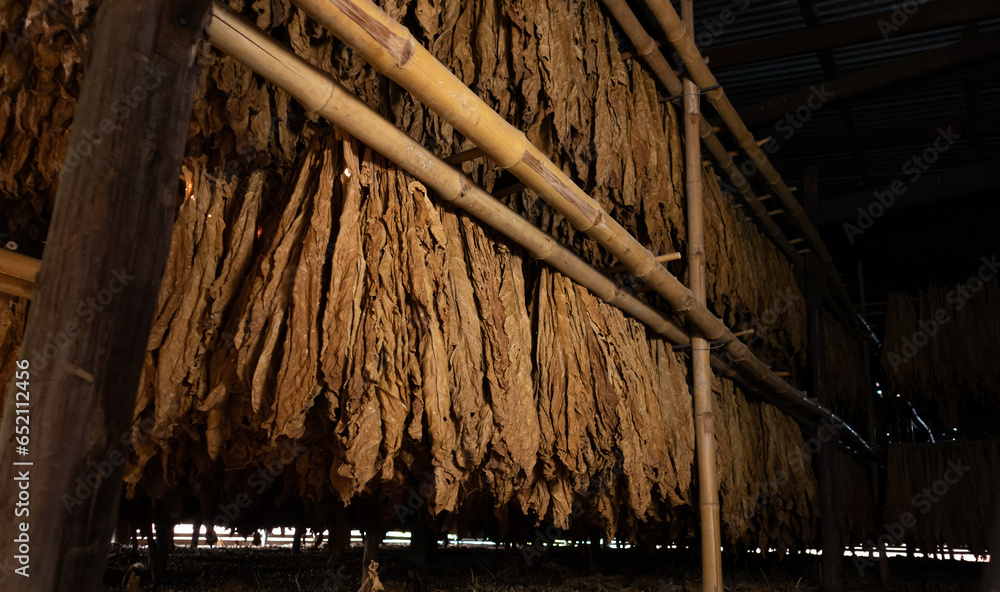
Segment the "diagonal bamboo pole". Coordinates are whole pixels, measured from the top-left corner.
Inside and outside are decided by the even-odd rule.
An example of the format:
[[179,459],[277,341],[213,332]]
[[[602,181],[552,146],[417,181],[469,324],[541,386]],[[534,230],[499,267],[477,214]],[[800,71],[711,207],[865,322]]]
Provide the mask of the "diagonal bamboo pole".
[[[643,280],[661,295],[675,310],[684,314],[710,339],[724,343],[722,347],[745,375],[808,416],[814,417],[823,415],[816,404],[773,372],[736,339],[726,325],[703,305],[696,302],[692,293],[655,259],[654,255],[612,218],[520,132],[497,114],[414,39],[407,28],[394,20],[368,0],[294,0],[296,4],[359,53],[381,73],[398,83],[434,110],[462,134],[484,150],[496,163],[516,176],[579,229],[595,239],[627,267],[632,275]],[[855,435],[850,439],[868,454],[871,449],[851,428],[844,431]]]
[[[440,194],[496,228],[521,244],[536,256],[545,256],[549,249],[558,250],[559,243],[521,218],[474,185],[461,173],[449,167],[403,132],[379,116],[356,97],[347,92],[327,74],[310,65],[283,46],[215,1],[209,35],[213,45],[235,57],[293,96],[309,111],[319,113],[392,160]],[[667,326],[668,319],[644,303],[623,292],[612,293],[613,284],[601,284],[600,273],[591,269],[577,273],[569,263],[575,256],[568,252],[546,260],[565,274],[676,343],[689,343],[689,337],[677,325]],[[722,375],[746,385],[799,421],[810,423],[819,421],[837,425],[844,424],[835,414],[811,401],[790,386],[781,391],[758,381],[749,373],[739,374],[733,370],[734,363],[713,355],[713,363]],[[870,448],[846,425],[844,431],[855,452],[871,453]],[[499,204],[501,208],[492,207],[491,202]],[[592,289],[585,281],[594,281]]]
[[[692,382],[697,461],[702,563],[702,591],[707,592],[722,592],[721,545],[721,516],[720,512],[713,408],[716,407],[712,390],[709,343],[696,327],[691,327],[692,361]],[[683,104],[684,110],[683,129],[684,137],[688,244],[689,282],[697,304],[706,305],[705,248],[701,148],[699,124],[702,120],[700,109],[700,90],[690,78],[683,80]],[[681,0],[686,27],[693,29],[693,0]]]
[[840,278],[836,272],[830,255],[818,232],[809,220],[800,204],[762,150],[715,78],[677,12],[668,0],[644,0],[666,34],[668,39],[680,56],[689,74],[699,87],[712,89],[706,92],[706,97],[729,128],[740,147],[755,164],[763,177],[772,188],[773,193],[781,200],[787,213],[792,217],[824,265],[838,298],[868,336],[875,337],[857,312]]

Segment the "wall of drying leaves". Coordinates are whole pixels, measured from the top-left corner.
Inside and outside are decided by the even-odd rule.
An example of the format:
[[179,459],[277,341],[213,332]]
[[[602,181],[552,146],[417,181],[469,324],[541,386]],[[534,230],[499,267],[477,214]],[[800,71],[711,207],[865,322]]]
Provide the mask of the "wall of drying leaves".
[[[207,512],[245,492],[255,500],[238,519],[250,525],[294,515],[322,524],[333,508],[362,501],[394,517],[402,503],[446,528],[523,538],[543,519],[582,535],[595,531],[636,539],[694,535],[697,514],[692,484],[693,432],[685,358],[639,325],[470,218],[442,204],[423,185],[313,115],[247,69],[205,46],[203,86],[195,102],[185,166],[178,184],[178,216],[135,410],[134,453],[126,474],[129,498],[180,514],[196,499]],[[597,2],[532,1],[387,0],[380,4],[485,100],[542,148],[652,251],[666,253],[685,249],[679,118],[644,69],[621,59],[613,28]],[[29,246],[43,239],[72,118],[96,4],[89,0],[48,4],[35,0],[27,7],[7,2],[0,11],[0,196],[10,233]],[[810,464],[791,461],[804,446],[800,429],[787,417],[723,380],[716,382],[719,465],[726,539],[753,547],[800,547],[814,538],[816,491]],[[789,264],[719,189],[709,169],[706,213],[709,301],[731,327],[756,327],[755,353],[802,384],[805,340],[804,305]],[[326,70],[413,137],[444,156],[471,147],[454,129],[362,62],[347,48],[282,0],[230,3],[310,62]],[[594,265],[609,266],[614,260],[528,192],[505,197],[511,207],[573,247]],[[461,167],[490,191],[516,182],[484,157]],[[247,486],[250,476],[271,461],[282,467],[273,486],[259,496]],[[25,303],[6,298],[0,332],[21,332]],[[760,313],[790,303],[777,323],[761,323]],[[422,486],[428,497],[415,505],[411,494]],[[683,279],[685,263],[667,264]],[[282,456],[294,440],[294,459]]]
[[901,393],[918,404],[919,408],[940,417],[945,427],[978,430],[996,436],[996,426],[990,421],[1000,409],[1000,375],[990,354],[1000,349],[1000,284],[995,280],[984,282],[974,275],[968,282],[952,286],[931,286],[914,297],[898,292],[889,292],[886,316],[886,328],[882,360],[887,373],[889,393]]

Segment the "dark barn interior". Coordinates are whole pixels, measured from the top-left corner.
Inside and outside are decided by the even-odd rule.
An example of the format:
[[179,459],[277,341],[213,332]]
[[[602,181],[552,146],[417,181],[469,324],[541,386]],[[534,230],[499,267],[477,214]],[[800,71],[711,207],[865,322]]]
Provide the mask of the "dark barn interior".
[[26,0],[0,2],[0,439],[0,582],[8,591],[589,591],[764,590],[998,592],[1000,539],[1000,262],[1000,1],[982,0]]

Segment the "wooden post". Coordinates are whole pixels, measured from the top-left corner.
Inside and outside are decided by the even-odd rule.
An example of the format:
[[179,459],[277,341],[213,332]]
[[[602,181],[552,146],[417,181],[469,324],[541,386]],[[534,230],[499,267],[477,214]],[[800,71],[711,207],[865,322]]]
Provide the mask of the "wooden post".
[[[697,454],[701,541],[702,545],[702,591],[707,592],[722,592],[721,545],[721,523],[716,464],[716,456],[709,342],[702,332],[691,326],[694,416]],[[684,131],[686,190],[688,217],[688,256],[690,288],[697,303],[705,306],[706,300],[702,168],[700,133],[700,90],[692,80],[684,78]],[[682,0],[682,10],[687,27],[693,31],[693,0]]]
[[[873,518],[875,522],[875,530],[878,531],[883,523],[880,500],[881,496],[880,462],[877,458],[869,463],[871,488],[873,504]],[[869,443],[873,449],[877,449],[878,433],[878,426],[874,400],[875,392],[869,392],[867,397],[868,433]],[[887,558],[884,544],[876,541],[876,548],[871,551],[878,554],[880,579],[883,584],[889,583],[889,572]],[[857,268],[860,312],[864,316],[867,312],[867,304],[863,266],[863,262],[858,260]],[[874,388],[871,370],[871,344],[866,340],[862,340],[862,354],[864,358],[866,383],[870,388]]]
[[985,569],[983,581],[982,592],[996,592],[1000,591],[1000,561],[996,558],[1000,557],[1000,498],[998,498],[994,510],[995,517],[992,535],[992,540],[990,549],[991,553],[991,560]]
[[[821,523],[822,555],[822,575],[824,592],[842,592],[842,566],[843,548],[840,541],[839,524],[833,486],[834,456],[839,438],[839,429],[820,426],[816,435],[820,442],[817,466],[817,478]],[[823,308],[822,297],[827,274],[823,263],[815,253],[809,252],[806,257],[806,278],[808,334],[808,347],[811,375],[811,393],[821,405],[829,405],[828,397],[825,387],[825,349],[822,314]]]
[[15,433],[15,413],[5,413],[0,434],[0,519],[6,525],[0,545],[2,558],[23,557],[14,563],[31,577],[13,574],[14,589],[31,592],[99,591],[120,498],[122,468],[149,329],[155,309],[178,199],[178,178],[198,76],[197,45],[203,36],[210,5],[207,0],[104,0],[98,12],[88,64],[69,139],[69,149],[59,182],[53,215],[21,351],[29,373],[9,392],[6,409],[15,410],[15,402],[29,402],[30,434]]

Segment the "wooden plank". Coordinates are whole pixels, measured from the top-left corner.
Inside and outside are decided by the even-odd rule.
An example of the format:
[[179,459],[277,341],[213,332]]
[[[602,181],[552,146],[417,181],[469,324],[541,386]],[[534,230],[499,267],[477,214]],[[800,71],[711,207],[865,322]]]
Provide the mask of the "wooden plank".
[[742,109],[738,112],[747,126],[779,119],[808,104],[815,95],[824,103],[829,104],[931,73],[971,62],[1000,53],[1000,35],[987,34],[968,40],[921,52],[864,70],[852,73],[819,85],[814,85],[780,96],[768,99],[756,105]]
[[859,217],[858,208],[866,209],[879,200],[877,196],[893,193],[894,199],[886,198],[882,201],[891,201],[891,205],[885,209],[897,210],[924,203],[986,191],[1000,186],[1000,179],[995,172],[1000,169],[1000,161],[994,161],[926,176],[914,182],[906,182],[905,178],[897,181],[894,189],[892,185],[875,190],[864,191],[834,199],[821,202],[810,215],[817,225],[834,224]]
[[[87,69],[69,138],[69,152],[60,177],[53,214],[22,347],[22,358],[29,362],[30,432],[19,442],[15,441],[15,413],[5,413],[0,438],[4,455],[0,467],[0,511],[5,535],[0,542],[0,554],[28,575],[12,574],[12,589],[30,592],[99,591],[121,492],[121,473],[135,397],[175,215],[179,173],[199,71],[197,45],[202,40],[210,5],[209,0],[104,0],[98,11]],[[13,409],[18,389],[16,384],[7,397],[6,409]],[[31,512],[13,517],[17,503]],[[20,496],[17,484],[25,484],[28,497]],[[12,461],[31,462],[31,466],[14,466]],[[14,538],[28,527],[21,542]]]
[[705,54],[712,68],[716,69],[743,64],[884,39],[1000,16],[1000,4],[992,0],[943,0],[923,5],[911,15],[906,15],[905,23],[893,10],[846,20],[809,30],[785,34],[718,48]]

